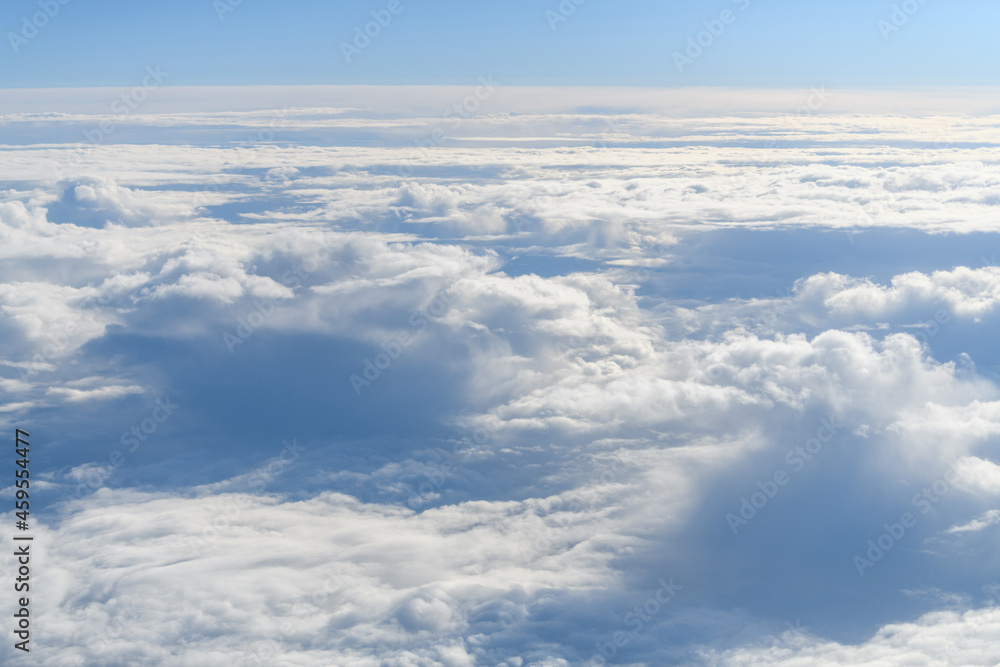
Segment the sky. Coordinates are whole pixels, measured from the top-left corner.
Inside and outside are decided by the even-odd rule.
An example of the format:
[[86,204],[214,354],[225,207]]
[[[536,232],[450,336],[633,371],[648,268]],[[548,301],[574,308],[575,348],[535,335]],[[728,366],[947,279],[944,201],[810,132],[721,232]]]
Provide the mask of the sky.
[[[489,74],[508,85],[552,85],[806,87],[822,84],[837,88],[996,84],[994,34],[1000,8],[987,0],[912,0],[898,3],[863,0],[818,3],[789,0],[680,1],[631,0],[627,2],[510,0],[478,2],[400,0],[387,15],[388,1],[334,2],[296,0],[279,4],[260,0],[179,0],[165,5],[108,0],[95,3],[57,0],[36,22],[42,26],[33,37],[32,18],[40,9],[39,1],[13,0],[0,9],[4,46],[0,51],[0,87],[132,86],[149,64],[171,72],[171,85],[385,84],[463,85]],[[374,17],[387,24],[370,27],[375,37],[357,53],[343,51]],[[673,54],[683,54],[705,30],[703,53],[680,68]]]
[[[32,570],[30,655],[4,626],[0,662],[12,665],[347,665],[363,667],[659,667],[667,665],[998,665],[1000,516],[1000,284],[998,90],[991,74],[993,7],[973,2],[899,4],[897,27],[892,3],[610,3],[552,4],[338,3],[142,4],[35,1],[5,7],[5,26],[50,7],[45,25],[0,50],[0,433],[30,432]],[[0,484],[0,540],[13,545],[17,487]],[[380,15],[388,24],[356,53],[339,45]],[[12,552],[0,555],[0,580],[7,589],[19,566]],[[0,609],[10,619],[20,603],[8,590]]]

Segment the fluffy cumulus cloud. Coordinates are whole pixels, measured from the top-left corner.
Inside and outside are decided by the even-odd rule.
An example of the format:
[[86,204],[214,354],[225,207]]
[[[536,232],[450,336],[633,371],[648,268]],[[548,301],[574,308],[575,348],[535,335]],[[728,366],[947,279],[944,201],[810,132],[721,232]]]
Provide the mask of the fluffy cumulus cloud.
[[[12,102],[0,131],[0,424],[32,432],[34,665],[357,665],[415,667],[718,664],[997,664],[995,558],[1000,520],[1000,358],[993,340],[1000,313],[994,213],[1000,161],[988,116],[846,114],[834,107],[805,116],[768,107],[745,117],[637,100],[625,114],[496,95],[466,119],[441,114],[470,91],[443,88],[405,105],[376,104],[388,91],[355,91],[331,109],[309,97],[277,111],[236,100],[168,103],[130,115],[121,133],[93,146],[69,143],[102,120],[87,109],[48,114]],[[8,664],[30,664],[8,641],[0,650]],[[0,557],[5,580],[16,565]]]
[[902,664],[925,665],[947,664],[964,665],[993,665],[1000,659],[1000,651],[989,635],[996,632],[1000,616],[993,607],[970,611],[940,611],[923,616],[913,622],[887,625],[862,645],[850,646],[820,640],[793,627],[778,637],[774,637],[770,646],[738,649],[721,654],[714,653],[702,655],[710,664],[725,665],[857,665]]

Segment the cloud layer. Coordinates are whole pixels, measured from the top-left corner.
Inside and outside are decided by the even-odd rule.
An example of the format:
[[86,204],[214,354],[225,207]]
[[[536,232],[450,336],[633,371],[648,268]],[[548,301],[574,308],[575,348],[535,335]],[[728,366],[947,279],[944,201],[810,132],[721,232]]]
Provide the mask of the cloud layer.
[[[706,664],[993,664],[1000,396],[993,334],[1000,319],[993,216],[998,160],[990,116],[919,116],[773,113],[663,115],[647,108],[618,113],[560,106],[506,113],[501,88],[468,119],[441,119],[455,89],[389,113],[350,103],[283,108],[149,108],[126,119],[98,145],[77,144],[101,109],[13,110],[4,118],[0,199],[0,420],[8,430],[29,425],[41,447],[32,469],[37,506],[39,664],[530,666]],[[11,665],[24,660],[7,646],[0,651]]]

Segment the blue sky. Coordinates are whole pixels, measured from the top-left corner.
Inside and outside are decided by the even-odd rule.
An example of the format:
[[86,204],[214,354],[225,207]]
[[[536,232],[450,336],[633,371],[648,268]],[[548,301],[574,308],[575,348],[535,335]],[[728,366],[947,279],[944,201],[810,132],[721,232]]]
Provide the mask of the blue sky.
[[[220,13],[210,0],[181,0],[165,4],[106,0],[101,2],[70,1],[15,53],[8,36],[0,53],[0,87],[99,86],[131,85],[147,65],[160,65],[172,74],[171,85],[295,84],[463,84],[489,73],[508,85],[586,85],[807,87],[821,83],[838,88],[928,85],[989,85],[997,83],[994,27],[1000,20],[1000,7],[986,0],[912,1],[913,15],[885,40],[877,24],[891,20],[896,3],[866,0],[831,2],[764,1],[760,0],[677,2],[587,0],[578,6],[552,30],[546,12],[560,12],[560,3],[514,0],[504,2],[400,1],[401,10],[364,51],[347,62],[339,46],[389,3],[294,1],[280,4],[249,0]],[[692,66],[679,73],[672,56],[728,8],[735,16]],[[38,1],[17,0],[3,4],[0,21],[4,35],[23,31],[23,19],[40,11]]]

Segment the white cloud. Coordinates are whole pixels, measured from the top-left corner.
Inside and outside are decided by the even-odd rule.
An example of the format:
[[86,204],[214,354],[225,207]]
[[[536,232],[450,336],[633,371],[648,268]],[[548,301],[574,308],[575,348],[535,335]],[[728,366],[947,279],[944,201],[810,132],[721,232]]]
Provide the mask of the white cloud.
[[766,648],[741,648],[722,653],[709,653],[704,656],[707,664],[724,665],[845,665],[934,664],[959,666],[994,665],[1000,658],[1000,650],[992,639],[1000,626],[1000,613],[993,607],[962,612],[943,611],[930,613],[913,622],[889,625],[883,628],[869,640],[859,645],[846,645],[817,639],[806,635],[786,634]]
[[[280,502],[267,497],[231,494],[186,498],[102,490],[66,515],[58,528],[38,527],[36,539],[46,547],[38,567],[48,584],[38,592],[39,623],[50,629],[47,641],[37,649],[41,660],[71,664],[76,656],[86,663],[117,664],[132,661],[185,665],[209,655],[251,659],[253,645],[296,664],[325,664],[351,660],[374,665],[395,658],[415,665],[480,664],[488,655],[482,643],[500,640],[524,627],[531,601],[548,589],[592,589],[611,577],[601,535],[590,537],[546,561],[511,537],[536,521],[539,503],[472,503],[414,514],[401,508],[366,505],[338,494],[323,494],[303,502]],[[169,580],[172,593],[168,601],[157,593]],[[92,470],[79,470],[81,480]],[[15,656],[6,646],[7,660]]]
[[[583,91],[506,116],[499,101],[426,152],[413,145],[440,122],[441,99],[464,89],[427,92],[409,109],[382,104],[389,91],[300,90],[302,97],[337,94],[278,116],[249,99],[185,114],[174,93],[127,121],[141,144],[6,146],[0,202],[0,334],[4,343],[1,424],[50,418],[52,456],[68,467],[38,489],[44,499],[85,490],[38,522],[42,659],[54,664],[293,664],[550,666],[584,664],[669,567],[689,575],[688,595],[629,641],[634,665],[669,664],[712,642],[708,664],[996,663],[991,610],[936,611],[852,645],[821,639],[829,633],[787,637],[777,651],[743,644],[770,621],[754,590],[790,603],[825,598],[828,583],[852,594],[886,596],[879,574],[941,590],[939,597],[894,599],[866,620],[872,628],[969,594],[948,589],[950,575],[985,576],[984,545],[941,559],[919,536],[995,532],[1000,410],[992,343],[1000,270],[981,261],[987,249],[942,232],[993,232],[999,178],[990,117],[816,115],[795,128],[767,114],[739,118],[645,113],[721,106],[732,95],[775,111],[796,95],[680,93],[675,102],[657,93],[615,120],[573,109]],[[944,476],[953,460],[957,492],[940,501],[858,589],[817,553],[840,559],[850,576],[850,551],[910,506],[913,494]],[[740,533],[732,535],[723,517],[786,465],[786,452],[816,435],[823,419],[837,424],[838,438]],[[7,133],[35,125],[76,129],[101,118],[100,93],[61,115],[37,117],[20,93],[5,98]],[[866,275],[865,251],[890,260],[899,229],[960,248],[962,262],[923,256]],[[154,398],[172,394],[185,412],[119,463],[108,463],[123,431],[148,419]],[[309,433],[309,456],[280,477],[260,472],[280,463],[265,441],[279,422]],[[414,339],[363,397],[352,394],[348,378],[402,331]],[[242,325],[254,336],[231,353],[221,341]],[[778,563],[773,541],[791,552],[809,540],[810,553]],[[761,285],[771,278],[792,290],[773,299]],[[154,142],[165,130],[203,145]],[[275,137],[246,143],[247,130],[265,130]],[[829,575],[796,580],[798,566]],[[792,230],[814,234],[805,240],[772,235]],[[263,481],[271,495],[253,495],[246,488]],[[779,239],[787,247],[763,248],[756,239]],[[487,435],[457,448],[464,434]],[[62,92],[40,94],[56,107]]]
[[980,531],[985,529],[1000,522],[1000,510],[990,510],[965,524],[951,527],[945,532],[949,534],[972,532]]
[[119,397],[131,394],[141,394],[145,391],[143,387],[133,385],[129,386],[117,385],[109,385],[92,389],[78,389],[70,387],[54,387],[49,389],[47,394],[65,397],[66,401],[73,402],[91,400],[99,400]]

